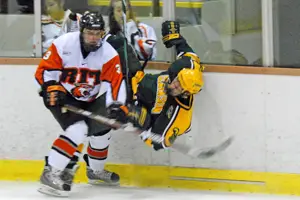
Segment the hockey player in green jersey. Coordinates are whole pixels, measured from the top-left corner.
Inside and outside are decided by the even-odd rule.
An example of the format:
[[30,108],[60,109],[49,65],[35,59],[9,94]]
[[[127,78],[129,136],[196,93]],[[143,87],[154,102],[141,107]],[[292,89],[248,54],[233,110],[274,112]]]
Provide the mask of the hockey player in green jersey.
[[[168,48],[175,46],[177,53],[177,60],[172,63],[167,71],[155,75],[138,72],[132,79],[132,88],[134,95],[135,105],[124,106],[115,110],[113,114],[119,121],[126,122],[130,122],[135,126],[145,131],[140,136],[145,143],[151,146],[156,150],[170,147],[176,138],[176,137],[188,132],[191,126],[194,97],[202,88],[204,83],[202,75],[203,67],[200,63],[200,59],[193,51],[184,38],[180,33],[180,26],[178,22],[172,21],[167,21],[162,24],[162,33],[164,45]],[[160,143],[156,143],[151,140],[149,132],[162,135],[164,140]]]

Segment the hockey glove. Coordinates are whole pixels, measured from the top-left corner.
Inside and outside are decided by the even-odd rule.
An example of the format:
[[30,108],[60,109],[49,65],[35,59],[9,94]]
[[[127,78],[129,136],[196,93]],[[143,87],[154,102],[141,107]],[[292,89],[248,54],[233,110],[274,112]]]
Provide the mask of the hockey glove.
[[150,127],[151,119],[151,115],[150,115],[145,107],[142,107],[131,105],[129,106],[128,107],[128,112],[127,117],[129,122],[133,124],[134,126],[140,128],[138,129],[146,130]]
[[55,81],[48,81],[43,84],[42,89],[43,98],[45,106],[49,108],[50,107],[56,107],[63,106],[65,102],[66,95],[66,91],[64,87],[60,84]]
[[113,118],[123,123],[127,123],[129,122],[131,123],[136,127],[143,130],[147,130],[150,126],[151,121],[151,117],[149,113],[147,112],[146,108],[142,107],[135,106],[131,105],[125,106],[123,105],[119,106],[115,104],[112,104],[108,109],[108,111],[109,117]]
[[[164,149],[164,146],[162,144],[164,141],[163,136],[158,135],[160,134],[155,134],[150,131],[152,130],[147,130],[149,131],[145,131],[140,134],[140,138],[145,142],[145,144],[151,147],[156,151],[161,150],[159,149]],[[158,139],[157,137],[159,137],[160,136],[161,141],[157,142],[159,141],[153,141],[153,137],[156,137],[156,139]]]
[[114,103],[110,105],[107,109],[108,117],[114,119],[115,119],[120,122],[125,123],[127,123],[127,119],[126,114],[127,116],[128,109],[127,107],[120,103]]
[[162,27],[161,32],[162,32],[163,42],[167,49],[182,42],[184,39],[180,34],[180,26],[179,22],[173,21],[166,21],[162,23]]

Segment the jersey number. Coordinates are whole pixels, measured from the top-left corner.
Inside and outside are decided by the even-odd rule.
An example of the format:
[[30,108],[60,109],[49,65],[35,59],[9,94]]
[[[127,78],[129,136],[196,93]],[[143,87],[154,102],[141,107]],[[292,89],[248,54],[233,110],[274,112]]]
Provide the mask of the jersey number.
[[115,67],[116,67],[116,72],[119,74],[121,74],[121,67],[118,63]]

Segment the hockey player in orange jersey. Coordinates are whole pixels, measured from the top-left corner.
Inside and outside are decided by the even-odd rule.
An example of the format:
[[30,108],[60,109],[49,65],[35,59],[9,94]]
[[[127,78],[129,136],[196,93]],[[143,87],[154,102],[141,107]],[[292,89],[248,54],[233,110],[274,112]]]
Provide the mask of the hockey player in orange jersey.
[[[64,134],[59,136],[53,143],[49,154],[47,158],[45,167],[40,179],[41,185],[39,191],[46,194],[61,196],[68,196],[71,189],[74,174],[76,171],[76,162],[72,164],[71,159],[78,158],[76,155],[80,150],[79,146],[83,143],[87,136],[89,140],[87,151],[87,174],[89,181],[95,183],[102,182],[110,184],[118,184],[119,180],[119,174],[105,170],[104,167],[107,157],[110,138],[110,127],[99,124],[82,116],[69,112],[62,113],[62,108],[64,104],[69,104],[107,116],[107,111],[111,114],[125,103],[126,97],[126,88],[121,68],[119,55],[109,43],[102,40],[105,33],[105,23],[100,13],[88,13],[83,15],[80,21],[80,31],[65,34],[54,40],[50,47],[44,55],[35,73],[35,77],[41,88],[40,94],[43,98],[45,106],[49,109],[64,131]],[[104,95],[99,92],[104,90]]]

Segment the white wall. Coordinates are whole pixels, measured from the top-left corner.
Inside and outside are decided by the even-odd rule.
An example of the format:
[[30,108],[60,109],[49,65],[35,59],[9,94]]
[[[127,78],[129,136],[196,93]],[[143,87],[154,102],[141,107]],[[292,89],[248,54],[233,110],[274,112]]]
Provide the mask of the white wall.
[[[219,155],[207,160],[195,160],[177,153],[165,151],[155,152],[142,143],[140,139],[127,133],[115,132],[110,150],[109,161],[116,163],[127,163],[199,167],[225,169],[241,169],[246,170],[299,173],[300,169],[300,136],[299,132],[300,128],[300,94],[299,89],[300,77],[290,76],[254,75],[218,73],[205,73],[206,84],[203,91],[196,98],[192,132],[180,138],[180,142],[185,142],[189,144],[206,147],[217,144],[228,134],[232,134],[237,137],[231,147]],[[37,94],[34,79],[35,66],[0,66],[0,89],[1,93],[0,106],[0,159],[41,159],[47,154],[54,139],[61,131],[57,123],[43,105],[42,100]]]

